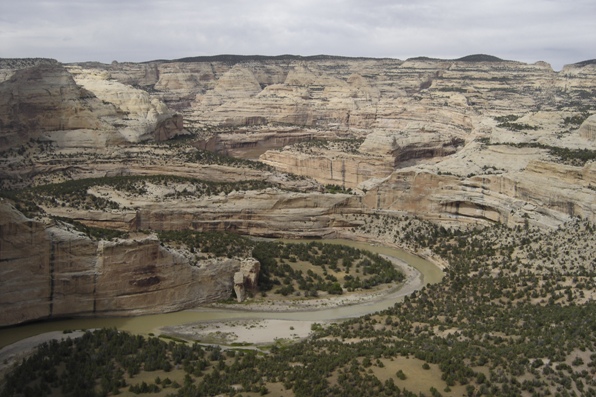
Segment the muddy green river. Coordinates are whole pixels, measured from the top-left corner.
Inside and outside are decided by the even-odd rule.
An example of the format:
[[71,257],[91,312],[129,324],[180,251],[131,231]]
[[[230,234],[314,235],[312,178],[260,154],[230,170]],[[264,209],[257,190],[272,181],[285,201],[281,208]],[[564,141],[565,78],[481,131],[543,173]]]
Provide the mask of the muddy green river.
[[[0,348],[25,338],[47,332],[64,330],[89,329],[107,327],[112,327],[133,333],[146,335],[163,326],[184,324],[203,321],[237,319],[243,318],[274,319],[323,321],[360,316],[388,308],[401,299],[390,295],[388,297],[369,303],[364,303],[327,309],[320,309],[308,311],[286,312],[264,312],[201,308],[192,309],[179,312],[131,317],[103,318],[84,318],[47,321],[0,329]],[[422,275],[424,284],[440,282],[443,276],[442,270],[433,263],[399,249],[348,240],[316,240],[326,243],[342,244],[397,258],[407,263],[418,270]]]

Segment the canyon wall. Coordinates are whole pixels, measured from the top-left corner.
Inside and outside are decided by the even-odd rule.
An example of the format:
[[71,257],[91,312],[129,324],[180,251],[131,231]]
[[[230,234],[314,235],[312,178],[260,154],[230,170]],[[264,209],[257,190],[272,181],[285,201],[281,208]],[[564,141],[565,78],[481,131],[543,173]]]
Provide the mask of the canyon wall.
[[258,276],[259,263],[253,259],[222,258],[206,259],[193,263],[188,257],[163,247],[154,235],[137,234],[128,239],[119,239],[112,241],[96,241],[59,223],[47,224],[26,218],[6,202],[0,202],[0,271],[2,287],[0,291],[0,327],[34,320],[78,316],[115,316],[157,313],[172,311],[229,298],[234,291],[234,276],[237,272],[246,273],[249,288],[254,289],[255,272]]
[[464,179],[451,175],[443,175],[415,170],[404,170],[394,173],[388,178],[367,192],[363,202],[367,207],[379,210],[393,210],[417,213],[420,217],[452,225],[481,222],[498,222],[512,227],[524,224],[527,220],[533,225],[554,228],[571,217],[579,217],[595,221],[596,204],[593,187],[596,186],[596,165],[591,163],[583,167],[564,166],[533,160],[524,171],[498,175],[472,176]]
[[[182,230],[217,230],[272,237],[323,237],[354,227],[345,215],[382,212],[414,215],[451,226],[500,222],[510,226],[527,224],[553,229],[574,216],[596,221],[595,132],[596,62],[581,62],[556,72],[545,62],[528,64],[478,56],[460,60],[412,59],[406,60],[327,57],[222,57],[141,63],[85,63],[64,65],[49,59],[0,60],[0,184],[9,188],[45,185],[75,179],[158,175],[235,183],[250,180],[266,181],[268,188],[215,194],[183,193],[184,186],[136,194],[98,185],[84,193],[90,201],[81,206],[55,200],[44,204],[45,215],[30,220],[12,208],[8,197],[0,203],[0,295],[1,325],[73,315],[135,314],[177,309],[230,296],[242,264],[233,258],[194,263],[182,253],[163,248],[156,238],[139,231]],[[131,239],[95,241],[46,216],[61,216],[87,225],[133,232]],[[200,148],[257,159],[270,168],[208,157]],[[119,204],[117,209],[93,209],[92,201],[111,200]],[[330,194],[324,185],[339,185],[352,194]]]
[[207,231],[222,231],[266,237],[317,238],[334,234],[333,227],[344,227],[353,226],[343,220],[343,215],[361,213],[364,209],[361,196],[345,194],[300,193],[271,189],[251,191],[235,191],[230,193],[206,196],[187,197],[183,200],[167,198],[168,190],[148,200],[148,195],[137,197],[130,197],[126,199],[135,210],[123,210],[107,212],[89,210],[67,206],[45,207],[46,214],[64,218],[68,218],[92,227],[106,228],[124,231],[167,231],[184,230]]
[[[0,82],[0,151],[18,147],[32,140],[39,140],[52,142],[59,146],[100,149],[125,143],[138,142],[149,139],[166,140],[184,132],[181,117],[173,112],[162,102],[155,98],[151,98],[147,92],[110,80],[105,73],[94,71],[85,71],[79,67],[68,71],[62,64],[47,61],[31,65],[25,62],[26,67],[14,69],[4,69],[6,79]],[[0,63],[0,71],[6,63]]]

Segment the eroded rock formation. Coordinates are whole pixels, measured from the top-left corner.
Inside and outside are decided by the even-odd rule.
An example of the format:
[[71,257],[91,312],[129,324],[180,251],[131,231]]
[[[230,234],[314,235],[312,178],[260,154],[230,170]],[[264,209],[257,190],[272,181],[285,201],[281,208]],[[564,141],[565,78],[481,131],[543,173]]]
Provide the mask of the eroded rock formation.
[[585,139],[591,141],[596,141],[596,115],[592,115],[585,120],[582,124],[579,130],[580,136]]
[[254,293],[257,289],[258,279],[260,268],[260,263],[256,260],[252,258],[248,258],[241,261],[240,270],[234,274],[234,289],[238,302],[242,302],[246,299],[247,293]]
[[109,75],[94,70],[85,72],[80,68],[71,68],[70,72],[62,65],[56,62],[44,62],[20,69],[14,70],[11,76],[0,84],[0,150],[19,147],[30,140],[42,140],[52,142],[61,147],[71,147],[99,149],[125,143],[138,142],[150,139],[165,140],[184,132],[181,117],[168,109],[166,105],[146,92],[118,82],[109,80]]
[[0,202],[0,255],[1,271],[0,308],[0,327],[33,320],[77,316],[96,316],[135,315],[173,311],[228,298],[234,289],[234,276],[238,271],[243,275],[246,291],[254,291],[259,268],[257,260],[230,258],[216,258],[203,260],[193,263],[185,256],[163,247],[154,235],[137,234],[128,239],[118,239],[114,241],[96,241],[59,223],[48,224],[28,219],[6,202]]
[[[164,175],[234,183],[253,179],[270,183],[265,189],[204,195],[171,185],[136,195],[99,185],[86,191],[90,201],[113,200],[117,208],[99,210],[53,201],[44,204],[46,215],[59,216],[91,226],[134,232],[145,230],[216,230],[277,237],[322,237],[354,227],[345,215],[381,212],[407,213],[449,225],[502,223],[511,226],[528,223],[550,229],[575,216],[596,221],[595,119],[596,65],[586,62],[567,66],[557,73],[545,62],[530,64],[473,57],[462,60],[412,59],[408,60],[319,57],[243,57],[227,56],[166,62],[62,65],[53,60],[0,60],[0,183],[10,188],[105,176]],[[2,324],[69,315],[129,314],[168,310],[227,297],[235,287],[239,299],[255,285],[251,277],[237,275],[242,264],[237,259],[215,259],[195,264],[178,252],[161,247],[155,237],[139,234],[127,240],[95,241],[54,221],[24,218],[5,201],[2,205],[0,232]],[[259,169],[245,165],[208,163],[196,148],[256,158],[274,168]],[[189,131],[188,142],[147,145],[170,140]],[[325,194],[326,184],[351,189],[351,194],[338,194],[333,186]]]

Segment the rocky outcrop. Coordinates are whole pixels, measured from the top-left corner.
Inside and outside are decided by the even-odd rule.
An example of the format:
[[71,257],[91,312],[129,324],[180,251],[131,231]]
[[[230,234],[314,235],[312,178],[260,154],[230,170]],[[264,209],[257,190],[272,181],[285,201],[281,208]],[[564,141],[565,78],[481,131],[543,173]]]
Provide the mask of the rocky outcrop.
[[[300,63],[295,65],[285,66],[286,80],[271,84],[259,82],[257,76],[261,77],[250,64],[241,68],[236,66],[218,80],[213,90],[197,96],[197,100],[190,107],[188,116],[210,124],[245,125],[279,123],[306,126],[335,125],[344,128],[350,124],[358,126],[357,120],[362,119],[365,125],[367,117],[360,115],[360,109],[375,104],[381,93],[371,86],[358,74],[350,74],[345,80],[319,70],[318,65]],[[355,113],[354,119],[350,122],[351,112]],[[250,87],[246,88],[249,81]]]
[[239,303],[243,302],[245,300],[246,296],[245,294],[246,292],[244,284],[244,276],[242,272],[236,272],[234,275],[234,291],[236,295],[237,301]]
[[584,121],[579,129],[579,135],[583,138],[593,142],[596,141],[596,115],[592,115]]
[[41,64],[28,68],[16,70],[13,76],[6,81],[0,84],[0,149],[5,149],[9,147],[17,147],[31,139],[37,139],[46,136],[48,132],[76,130],[87,131],[98,130],[102,125],[101,117],[116,113],[114,106],[102,103],[91,93],[78,87],[71,76],[61,64]]
[[434,162],[439,158],[451,155],[455,153],[464,146],[465,142],[463,139],[454,137],[443,137],[436,135],[431,137],[418,137],[418,139],[410,139],[406,142],[399,142],[395,140],[392,145],[393,149],[392,154],[394,158],[396,168],[401,168],[415,164],[424,159],[433,159]]
[[[155,186],[147,182],[141,194],[132,194],[105,186],[95,186],[87,189],[87,193],[97,198],[108,199],[121,205],[119,209],[107,210],[89,210],[84,206],[71,205],[51,200],[43,206],[45,213],[60,218],[68,218],[91,227],[106,228],[129,232],[152,230],[163,231],[188,230],[205,231],[226,231],[259,236],[274,237],[320,237],[333,234],[332,227],[349,225],[342,220],[342,213],[360,213],[363,209],[359,196],[348,194],[326,194],[318,192],[293,192],[275,188],[268,188],[260,190],[240,190],[227,193],[211,194],[199,191],[187,183],[171,181],[166,185]],[[176,192],[180,193],[187,191],[176,198]]]
[[236,64],[233,68],[223,74],[217,81],[213,89],[197,99],[202,102],[204,106],[218,106],[227,101],[231,100],[235,100],[252,97],[261,91],[261,86],[252,72],[246,68]]
[[267,151],[259,157],[260,161],[282,171],[310,177],[325,185],[329,184],[338,185],[346,188],[353,188],[370,179],[377,178],[383,178],[391,174],[394,169],[388,156],[376,156],[356,155],[326,151],[318,151],[314,153],[305,153],[289,149],[277,151]]
[[52,289],[50,274],[50,238],[43,224],[31,221],[4,201],[0,201],[0,271],[1,277],[0,300],[2,308],[0,315],[0,326],[9,325],[23,322],[29,320],[47,317],[51,311],[49,299]]
[[242,259],[218,258],[202,260],[192,264],[184,257],[174,252],[164,249],[157,238],[152,237],[111,242],[100,241],[98,248],[97,275],[95,298],[95,314],[108,315],[130,315],[174,311],[229,298],[234,288],[234,274],[240,270],[242,265]]
[[247,293],[254,293],[257,289],[257,284],[260,268],[260,264],[257,260],[250,258],[242,260],[239,271],[234,274],[234,289],[238,302],[241,303],[246,299]]
[[228,298],[234,289],[234,275],[239,272],[244,275],[244,284],[247,291],[255,290],[259,266],[257,261],[228,258],[216,258],[192,263],[188,257],[162,247],[158,239],[152,235],[136,235],[128,239],[119,239],[112,241],[96,241],[63,225],[54,223],[46,224],[26,218],[7,202],[0,202],[0,272],[1,276],[0,303],[0,327],[34,320],[74,316],[131,315],[172,311]]
[[278,149],[288,145],[313,139],[313,136],[318,135],[318,131],[293,127],[272,127],[264,126],[258,129],[253,127],[249,133],[244,134],[237,132],[219,134],[208,140],[202,147],[214,151],[227,154],[234,157],[240,157],[254,159],[258,159],[260,154],[264,153],[269,149]]
[[540,161],[531,161],[525,170],[506,174],[475,176],[463,178],[451,175],[442,175],[410,169],[399,170],[367,192],[364,202],[367,207],[382,210],[408,211],[428,219],[450,224],[482,222],[497,222],[510,226],[522,225],[528,220],[532,225],[549,228],[556,226],[572,217],[582,217],[596,222],[593,186],[596,186],[594,162],[582,167],[567,166]]
[[77,83],[93,94],[104,103],[109,103],[114,105],[121,116],[112,123],[127,142],[139,142],[149,140],[164,141],[183,133],[182,116],[176,114],[169,109],[163,102],[156,98],[152,98],[146,91],[135,88],[110,79],[110,74],[105,71],[88,70],[75,66],[70,66],[68,69]]
[[[264,191],[247,191],[233,192],[227,195],[212,196],[179,202],[166,202],[138,203],[136,226],[139,230],[186,230],[209,231],[226,231],[265,237],[321,237],[333,234],[332,226],[348,226],[343,223],[341,214],[359,212],[363,209],[358,197],[344,194],[328,195],[317,193],[292,193],[268,189]],[[79,216],[84,217],[83,211]]]
[[151,98],[147,92],[110,80],[105,72],[84,71],[80,68],[70,67],[75,76],[59,63],[41,62],[25,68],[16,70],[6,81],[0,83],[0,150],[20,146],[30,140],[47,140],[63,147],[77,147],[104,148],[108,146],[151,139],[158,140],[168,139],[184,132],[181,117],[176,115],[157,99]]

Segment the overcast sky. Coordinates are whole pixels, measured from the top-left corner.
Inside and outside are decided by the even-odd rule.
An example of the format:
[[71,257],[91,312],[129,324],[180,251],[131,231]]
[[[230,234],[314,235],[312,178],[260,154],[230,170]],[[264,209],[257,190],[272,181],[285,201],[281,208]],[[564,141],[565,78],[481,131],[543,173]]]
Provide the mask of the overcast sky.
[[563,65],[596,58],[596,0],[285,0],[16,0],[0,0],[0,57],[49,57],[64,62],[89,61],[142,61],[222,54],[263,55],[312,55],[323,54],[349,56],[388,57],[402,59],[418,56],[453,58],[480,53],[531,63],[541,60],[548,62],[558,71]]

